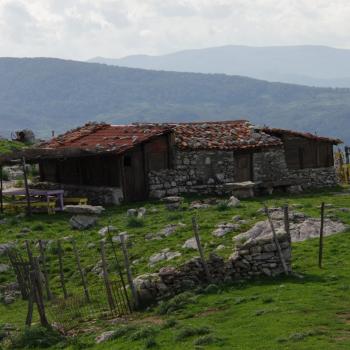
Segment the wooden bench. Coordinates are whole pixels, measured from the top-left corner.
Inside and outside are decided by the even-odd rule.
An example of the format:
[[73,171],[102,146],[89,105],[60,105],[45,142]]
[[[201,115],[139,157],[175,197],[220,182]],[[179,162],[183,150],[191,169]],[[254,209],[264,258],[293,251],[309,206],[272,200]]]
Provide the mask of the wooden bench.
[[88,200],[87,198],[75,197],[65,197],[64,200],[64,204],[67,205],[86,205],[88,204]]

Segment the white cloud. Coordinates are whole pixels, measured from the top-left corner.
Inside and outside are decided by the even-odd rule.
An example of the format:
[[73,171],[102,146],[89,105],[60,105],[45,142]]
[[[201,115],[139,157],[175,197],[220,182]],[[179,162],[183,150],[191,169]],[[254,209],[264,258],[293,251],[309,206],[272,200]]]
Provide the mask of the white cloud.
[[265,45],[318,44],[350,48],[350,1],[344,0],[164,0],[0,0],[0,56],[53,56],[77,59],[85,59],[95,56],[117,57],[137,53],[162,53],[189,48],[206,47],[230,44]]

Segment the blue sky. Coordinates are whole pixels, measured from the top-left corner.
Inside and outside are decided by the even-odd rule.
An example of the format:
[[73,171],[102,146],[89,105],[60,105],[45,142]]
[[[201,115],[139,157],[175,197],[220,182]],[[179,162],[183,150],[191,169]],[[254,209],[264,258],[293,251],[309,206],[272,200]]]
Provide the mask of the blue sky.
[[154,0],[0,0],[0,56],[43,56],[67,58],[84,60],[95,56],[116,57],[139,53],[160,54],[186,49],[234,44],[258,46],[311,44],[318,45],[326,45],[343,48],[350,48],[350,0]]

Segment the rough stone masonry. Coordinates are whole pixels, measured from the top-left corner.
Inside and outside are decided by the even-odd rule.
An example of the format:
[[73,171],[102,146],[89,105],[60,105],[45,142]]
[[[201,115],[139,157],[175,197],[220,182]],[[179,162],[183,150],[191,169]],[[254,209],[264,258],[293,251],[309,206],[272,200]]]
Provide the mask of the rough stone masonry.
[[[145,306],[157,300],[168,297],[198,286],[213,283],[231,282],[236,280],[245,279],[249,279],[256,276],[276,276],[282,274],[284,270],[276,247],[272,235],[270,235],[242,241],[236,243],[235,249],[229,259],[225,261],[224,259],[212,253],[207,262],[211,277],[211,281],[207,281],[202,263],[199,258],[194,258],[177,268],[173,267],[165,267],[160,269],[158,273],[146,274],[137,277],[134,281],[139,293],[140,299]],[[290,236],[284,232],[277,232],[277,239],[282,250],[283,255],[289,272],[291,272],[291,243]]]

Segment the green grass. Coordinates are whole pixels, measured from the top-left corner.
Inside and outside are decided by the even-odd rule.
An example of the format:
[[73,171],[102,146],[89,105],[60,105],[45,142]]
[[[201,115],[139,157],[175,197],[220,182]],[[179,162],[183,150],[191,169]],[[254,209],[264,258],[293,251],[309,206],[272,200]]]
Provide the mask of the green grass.
[[3,154],[7,154],[12,152],[13,151],[19,150],[25,147],[25,146],[23,143],[15,141],[4,140],[0,140],[0,155]]
[[[81,326],[81,334],[76,340],[77,344],[67,345],[66,349],[78,349],[80,343],[97,350],[118,349],[122,350],[151,348],[160,349],[274,349],[332,349],[350,349],[350,231],[325,238],[324,257],[324,267],[321,271],[317,266],[318,250],[318,239],[293,244],[293,270],[299,275],[274,279],[260,279],[204,289],[199,293],[186,293],[143,312],[134,314],[130,319],[114,325],[107,320],[94,321]],[[140,203],[110,208],[101,217],[97,228],[81,232],[70,230],[68,222],[69,216],[61,213],[51,217],[44,215],[35,215],[31,218],[9,219],[7,224],[1,226],[0,243],[17,239],[19,243],[26,239],[52,239],[72,236],[77,240],[83,267],[93,266],[98,259],[98,229],[109,224],[129,233],[129,252],[131,261],[139,261],[133,265],[133,275],[157,271],[161,266],[181,264],[197,253],[181,249],[183,242],[193,236],[191,229],[191,217],[196,213],[206,254],[222,243],[227,247],[217,253],[227,258],[232,251],[232,236],[245,230],[265,216],[256,213],[264,201],[270,206],[279,206],[286,203],[302,205],[297,210],[313,216],[319,216],[319,206],[322,201],[335,205],[325,213],[334,215],[350,225],[350,214],[336,209],[342,207],[350,207],[350,193],[341,196],[327,191],[292,196],[276,196],[243,200],[241,207],[222,210],[215,207],[196,211],[185,210],[171,213],[159,202]],[[8,306],[0,304],[0,323],[24,324],[26,303],[20,300]],[[78,274],[69,242],[63,241],[65,249],[65,266],[69,292],[81,291]],[[218,223],[230,220],[236,214],[249,222],[238,232],[217,238],[210,234]],[[165,248],[182,252],[182,257],[150,267],[147,258]],[[158,233],[166,224],[179,222],[186,224],[172,235],[161,240],[144,240],[148,232]],[[130,227],[126,212],[128,208],[145,206],[148,210],[142,226]],[[57,261],[54,254],[55,244],[50,247],[49,261],[53,288],[58,294],[59,286]],[[116,330],[117,336],[111,341],[94,346],[94,337],[107,330]],[[28,236],[17,238],[20,231],[24,226],[32,229]],[[0,276],[0,283],[11,279],[12,275],[8,273]],[[98,278],[89,272],[89,284],[97,283]],[[95,242],[96,248],[87,248],[90,242]],[[187,209],[192,198],[188,198],[184,205]],[[0,262],[6,262],[4,258],[0,258]],[[152,212],[153,207],[158,211]]]

